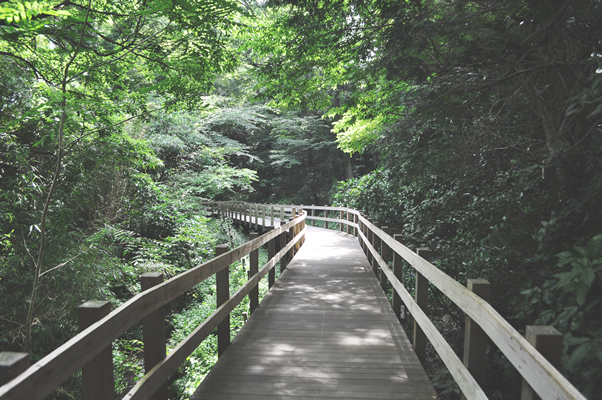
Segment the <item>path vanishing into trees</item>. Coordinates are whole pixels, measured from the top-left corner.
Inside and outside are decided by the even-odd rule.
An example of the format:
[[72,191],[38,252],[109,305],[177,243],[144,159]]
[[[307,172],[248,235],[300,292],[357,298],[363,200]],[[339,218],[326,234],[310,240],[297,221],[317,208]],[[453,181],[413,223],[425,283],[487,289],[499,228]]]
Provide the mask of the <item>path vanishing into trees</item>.
[[[586,399],[558,370],[563,336],[549,326],[527,326],[525,338],[487,302],[489,283],[482,279],[469,279],[466,288],[429,262],[429,249],[410,250],[398,241],[399,237],[355,210],[347,207],[266,205],[215,202],[207,204],[212,217],[231,218],[234,222],[260,232],[252,233],[249,241],[234,249],[221,245],[216,248],[216,257],[164,282],[161,273],[142,274],[142,292],[112,311],[110,302],[90,301],[78,308],[81,332],[32,366],[28,364],[29,354],[0,352],[0,400],[43,399],[81,368],[83,400],[109,399],[116,395],[111,347],[113,342],[141,320],[143,333],[145,374],[125,396],[126,400],[167,400],[169,380],[191,354],[209,335],[217,334],[219,360],[197,389],[192,399],[201,399],[434,399],[437,395],[422,366],[426,363],[426,343],[430,342],[467,399],[488,399],[481,386],[486,378],[488,346],[497,346],[523,377],[521,399],[547,398]],[[165,305],[214,275],[217,309],[174,348],[166,352]],[[463,360],[459,357],[429,318],[427,302],[431,290],[438,290],[466,314]],[[249,295],[249,320],[231,344],[230,313]],[[231,264],[249,256],[248,281],[231,294],[229,274]],[[414,320],[412,345],[400,323],[402,307]],[[270,290],[259,305],[258,283],[267,276]],[[258,262],[258,253],[261,246],[268,246],[268,262],[261,267]],[[404,286],[403,274],[410,274],[415,282],[412,295]],[[281,275],[277,281],[275,271],[279,263]],[[391,305],[385,293],[392,293]]]

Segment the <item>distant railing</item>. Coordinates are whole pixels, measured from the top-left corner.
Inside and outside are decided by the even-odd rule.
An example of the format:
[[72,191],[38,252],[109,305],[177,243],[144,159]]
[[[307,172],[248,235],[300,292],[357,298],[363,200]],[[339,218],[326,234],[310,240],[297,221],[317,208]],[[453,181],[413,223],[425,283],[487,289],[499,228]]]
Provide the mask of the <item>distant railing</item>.
[[[280,261],[280,270],[284,269],[304,240],[306,212],[289,210],[287,215],[292,219],[275,228],[269,228],[261,237],[251,233],[251,240],[235,249],[228,251],[227,246],[218,246],[216,250],[218,256],[163,283],[162,274],[145,274],[142,278],[142,292],[111,312],[109,302],[90,301],[78,308],[80,333],[29,368],[28,355],[21,353],[0,353],[0,390],[0,399],[43,399],[81,368],[82,372],[84,399],[111,399],[115,398],[111,343],[142,319],[144,342],[145,374],[124,399],[167,399],[166,381],[196,348],[217,328],[218,344],[218,354],[222,354],[230,340],[229,314],[248,294],[250,298],[250,313],[258,306],[258,283],[269,272],[269,287],[274,284],[275,264]],[[214,274],[216,274],[217,310],[166,356],[165,346],[163,306]],[[230,297],[229,290],[228,266],[246,255],[250,255],[249,281]],[[259,248],[268,244],[268,262],[259,270],[257,253]],[[276,249],[276,238],[279,238],[279,249]]]
[[[402,302],[414,318],[414,349],[423,364],[426,353],[426,338],[430,341],[467,399],[487,399],[481,387],[485,381],[487,340],[491,340],[511,362],[524,379],[520,394],[523,400],[537,398],[536,393],[543,399],[586,399],[555,367],[559,367],[563,336],[551,326],[527,326],[525,338],[504,319],[489,303],[489,283],[482,279],[470,279],[466,288],[430,263],[428,249],[419,249],[415,253],[399,242],[401,235],[391,235],[389,229],[366,217],[359,211],[345,207],[255,204],[218,202],[209,204],[213,210],[229,217],[256,223],[260,220],[265,224],[267,215],[274,224],[274,216],[292,215],[301,208],[307,212],[307,219],[313,226],[316,221],[322,221],[327,229],[331,223],[337,225],[339,230],[357,236],[364,251],[376,274],[380,275],[381,285],[386,291],[389,281],[394,290],[392,307],[399,318],[401,312]],[[461,361],[426,314],[429,282],[441,291],[466,314],[464,356]],[[402,264],[404,260],[414,268],[416,277],[415,298],[411,296],[402,283]],[[392,260],[392,269],[388,265]]]

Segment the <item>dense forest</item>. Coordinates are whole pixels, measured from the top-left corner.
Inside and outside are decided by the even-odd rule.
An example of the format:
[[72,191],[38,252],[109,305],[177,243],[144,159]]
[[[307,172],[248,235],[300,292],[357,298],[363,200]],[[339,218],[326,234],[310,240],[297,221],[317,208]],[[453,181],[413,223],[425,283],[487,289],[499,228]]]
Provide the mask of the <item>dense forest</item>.
[[[289,204],[325,204],[350,206],[395,229],[408,247],[430,247],[434,264],[464,285],[468,278],[484,278],[492,282],[492,305],[522,333],[527,324],[552,325],[564,334],[562,373],[590,399],[602,399],[602,3],[598,0],[291,0],[247,1],[221,0],[41,1],[0,0],[0,233],[0,351],[28,351],[35,362],[77,333],[76,306],[89,299],[110,300],[116,307],[140,291],[139,274],[159,270],[169,278],[212,257],[216,243],[236,244],[248,240],[226,220],[207,219],[201,201],[223,200]],[[214,281],[200,285],[172,307],[170,347],[215,309]],[[118,395],[142,375],[140,330],[138,326],[113,345]],[[172,398],[188,398],[215,360],[215,340],[209,340],[193,354],[178,373],[171,388]],[[429,313],[457,352],[462,351],[463,314],[434,290]],[[517,374],[497,349],[490,349],[488,396],[497,399],[518,397]],[[460,398],[457,387],[435,355],[430,354],[428,372],[442,398]],[[58,399],[81,398],[77,375],[52,395]],[[231,278],[242,282],[247,276],[242,263]],[[242,309],[233,316],[232,325],[242,325]]]

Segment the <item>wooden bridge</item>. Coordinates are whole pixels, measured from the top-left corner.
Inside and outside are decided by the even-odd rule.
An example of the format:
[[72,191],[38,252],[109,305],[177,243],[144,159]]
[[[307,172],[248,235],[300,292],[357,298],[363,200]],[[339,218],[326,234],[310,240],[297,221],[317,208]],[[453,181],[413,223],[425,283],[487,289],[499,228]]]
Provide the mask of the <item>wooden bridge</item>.
[[361,250],[355,237],[339,231],[308,227],[306,242],[252,315],[250,319],[202,383],[192,399],[333,399],[434,399],[436,394],[400,324]]
[[[223,203],[210,203],[211,213],[231,218],[264,234],[252,234],[249,242],[233,250],[218,245],[215,258],[165,282],[159,274],[145,274],[142,278],[142,292],[114,311],[107,302],[88,302],[78,309],[82,332],[29,368],[28,356],[20,353],[0,353],[0,399],[42,399],[81,368],[84,399],[115,399],[111,343],[139,321],[143,324],[146,373],[124,399],[167,399],[167,380],[203,340],[217,328],[219,360],[194,394],[193,399],[380,399],[433,399],[437,396],[422,367],[427,340],[431,343],[468,399],[487,399],[480,386],[485,380],[486,347],[489,340],[499,348],[524,378],[522,398],[567,399],[586,399],[553,367],[554,357],[545,346],[538,351],[542,343],[558,340],[559,336],[551,327],[528,327],[526,340],[486,302],[488,283],[482,280],[470,280],[467,289],[428,262],[428,249],[420,249],[415,253],[390,236],[386,227],[379,227],[356,210],[339,207],[293,206]],[[166,355],[163,306],[214,274],[216,275],[217,310],[174,349]],[[459,359],[426,315],[429,285],[436,287],[467,314],[463,361]],[[250,278],[244,286],[231,296],[228,284],[229,265],[250,254]],[[251,317],[231,344],[229,314],[245,296],[249,296]],[[415,299],[401,284],[401,266],[405,261],[416,270]],[[403,305],[415,320],[414,335],[411,345],[399,323]],[[257,285],[267,274],[270,290],[259,305]],[[269,261],[260,268],[257,255],[258,248],[268,246]],[[392,305],[382,290],[390,285],[394,290]],[[320,221],[324,228],[306,227],[306,221]],[[279,262],[282,274],[275,281],[275,269]]]

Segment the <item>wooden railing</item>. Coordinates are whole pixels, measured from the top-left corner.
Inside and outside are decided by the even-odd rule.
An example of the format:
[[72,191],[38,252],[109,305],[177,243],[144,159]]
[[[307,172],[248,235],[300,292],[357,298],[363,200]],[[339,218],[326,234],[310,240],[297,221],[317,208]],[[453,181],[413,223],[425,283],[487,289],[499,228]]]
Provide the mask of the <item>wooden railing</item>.
[[[305,213],[298,211],[288,213],[292,220],[255,238],[235,249],[228,251],[226,246],[218,246],[216,257],[165,282],[159,274],[144,275],[142,283],[143,291],[112,312],[107,302],[88,302],[78,309],[81,332],[63,345],[27,369],[27,356],[20,353],[0,353],[0,378],[12,379],[0,387],[0,399],[43,399],[81,368],[82,371],[84,399],[111,399],[115,397],[111,353],[111,343],[142,319],[143,326],[145,365],[145,375],[125,397],[125,399],[155,399],[157,394],[166,399],[165,389],[167,380],[208,335],[218,328],[218,354],[222,353],[230,341],[229,314],[246,296],[250,295],[250,312],[258,305],[257,284],[269,272],[269,287],[274,283],[274,267],[279,260],[281,271],[302,243],[305,235]],[[217,285],[217,310],[169,353],[165,355],[164,320],[162,307],[215,273]],[[247,255],[251,257],[250,276],[248,282],[230,297],[229,291],[228,276],[229,265]],[[267,244],[269,261],[259,270],[257,252],[260,247]],[[275,238],[280,238],[281,248],[276,252]]]
[[[497,346],[523,377],[522,399],[536,398],[534,392],[544,399],[585,399],[546,358],[553,358],[538,351],[541,334],[549,335],[558,342],[559,334],[549,327],[527,327],[527,339],[521,336],[488,302],[488,282],[481,279],[469,280],[467,289],[429,262],[429,251],[423,248],[413,252],[398,241],[401,235],[392,235],[388,228],[372,221],[357,210],[341,207],[213,202],[206,204],[211,213],[234,219],[267,233],[234,250],[227,252],[185,273],[141,293],[85,330],[55,351],[0,388],[0,399],[42,398],[79,369],[94,363],[93,359],[136,322],[150,315],[162,306],[210,276],[224,271],[228,265],[268,243],[270,261],[256,274],[252,268],[250,281],[235,294],[218,304],[218,310],[170,353],[155,364],[127,395],[126,399],[146,399],[159,392],[167,379],[213,329],[225,321],[232,309],[247,295],[253,296],[252,292],[261,278],[270,272],[270,287],[273,282],[272,272],[277,261],[292,253],[302,244],[305,232],[305,219],[313,225],[318,221],[325,228],[334,228],[356,236],[375,272],[379,275],[383,289],[391,285],[394,291],[392,307],[400,317],[402,302],[415,320],[414,347],[419,358],[424,363],[426,340],[429,340],[468,399],[487,399],[481,387],[484,380],[487,340]],[[426,314],[429,283],[440,290],[467,315],[463,361],[459,358]],[[415,299],[402,284],[402,265],[404,261],[414,268],[416,278]],[[293,239],[276,253],[272,239],[287,232]],[[22,357],[15,355],[15,365],[22,365]],[[255,308],[258,301],[251,298],[251,309]],[[227,341],[222,331],[222,342]],[[223,276],[217,282],[224,282]]]
[[[586,399],[556,368],[559,364],[562,337],[553,327],[527,326],[525,338],[504,319],[489,303],[489,283],[482,279],[470,279],[466,288],[430,263],[428,249],[419,249],[415,253],[398,241],[401,235],[391,235],[388,228],[377,224],[356,210],[345,207],[290,205],[243,205],[235,203],[212,203],[213,209],[225,215],[242,220],[249,220],[267,215],[272,216],[289,211],[293,213],[301,208],[307,212],[307,219],[312,226],[317,221],[322,221],[325,228],[335,228],[358,237],[361,246],[385,290],[390,282],[394,292],[392,307],[400,317],[402,301],[415,320],[414,335],[414,348],[420,360],[424,363],[426,350],[426,339],[430,341],[462,391],[464,397],[470,399],[487,399],[481,387],[484,383],[486,367],[486,349],[488,340],[498,347],[523,377],[521,399],[536,399],[538,394],[543,399]],[[441,291],[466,314],[464,353],[463,361],[459,358],[426,314],[429,283]],[[414,268],[416,277],[415,298],[411,296],[402,283],[402,264],[404,260]],[[549,343],[555,343],[550,353]]]

